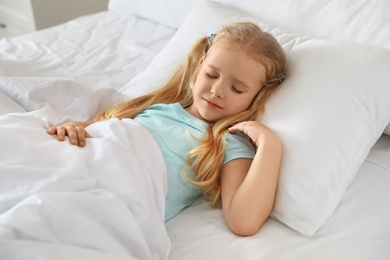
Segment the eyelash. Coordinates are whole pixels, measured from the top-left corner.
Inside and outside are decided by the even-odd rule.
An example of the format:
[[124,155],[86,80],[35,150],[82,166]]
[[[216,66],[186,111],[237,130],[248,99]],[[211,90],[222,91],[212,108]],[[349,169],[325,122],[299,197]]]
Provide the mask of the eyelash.
[[239,90],[234,86],[232,85],[231,87],[233,91],[239,94],[242,94],[244,92],[240,90]]
[[206,73],[206,76],[209,78],[213,79],[217,79],[219,77],[211,75],[210,73]]
[[[234,92],[240,94],[244,92],[240,90],[239,90],[233,85],[232,84],[231,88]],[[218,77],[219,76],[214,76],[209,73],[206,73],[206,76],[211,79],[217,79]]]

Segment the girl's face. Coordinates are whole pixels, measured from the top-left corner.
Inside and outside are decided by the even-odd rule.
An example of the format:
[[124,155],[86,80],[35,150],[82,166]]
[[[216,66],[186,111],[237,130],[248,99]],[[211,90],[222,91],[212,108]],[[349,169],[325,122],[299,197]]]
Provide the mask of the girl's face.
[[248,109],[252,101],[261,88],[263,82],[265,82],[265,67],[260,63],[251,58],[237,46],[231,46],[221,43],[215,45],[209,49],[207,56],[202,58],[200,62],[200,70],[193,90],[194,100],[193,105],[188,109],[189,113],[198,118],[208,122],[215,122],[228,116],[237,114]]

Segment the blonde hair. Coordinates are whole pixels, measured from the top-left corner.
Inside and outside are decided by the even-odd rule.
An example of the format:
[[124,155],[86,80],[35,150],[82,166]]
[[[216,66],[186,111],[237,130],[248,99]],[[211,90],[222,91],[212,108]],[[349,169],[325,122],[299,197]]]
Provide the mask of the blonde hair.
[[161,103],[169,104],[179,102],[183,107],[190,106],[193,102],[192,86],[194,86],[198,72],[200,59],[205,56],[211,47],[219,42],[239,44],[240,48],[250,57],[264,65],[266,70],[266,80],[247,110],[219,121],[209,124],[203,140],[199,140],[200,145],[189,152],[186,163],[196,172],[196,179],[190,181],[199,186],[204,196],[214,205],[220,197],[221,192],[220,181],[220,172],[224,157],[224,136],[230,126],[241,121],[253,120],[264,113],[266,102],[283,80],[287,64],[284,52],[273,36],[263,31],[256,25],[250,22],[240,22],[224,26],[215,34],[209,37],[204,37],[195,42],[190,50],[186,59],[163,87],[143,96],[118,104],[101,113],[96,117],[97,121],[115,117],[120,119],[125,118],[133,118],[148,107],[154,104]]

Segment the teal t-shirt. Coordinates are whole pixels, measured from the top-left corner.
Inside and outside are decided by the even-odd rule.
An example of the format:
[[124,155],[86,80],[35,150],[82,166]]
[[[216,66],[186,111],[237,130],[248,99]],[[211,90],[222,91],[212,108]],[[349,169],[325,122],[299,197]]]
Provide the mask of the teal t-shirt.
[[[188,206],[201,196],[201,192],[199,188],[187,180],[184,172],[184,168],[188,176],[194,180],[196,174],[187,166],[187,156],[190,151],[199,145],[195,138],[203,139],[208,125],[207,123],[193,116],[181,107],[180,103],[168,104],[161,104],[152,105],[139,114],[134,120],[142,125],[149,130],[156,140],[163,154],[167,168],[168,178],[168,192],[166,200],[165,222],[177,214],[184,208]],[[240,132],[235,134],[227,133],[226,139],[224,163],[239,158],[253,158],[255,153],[254,148],[245,134]]]

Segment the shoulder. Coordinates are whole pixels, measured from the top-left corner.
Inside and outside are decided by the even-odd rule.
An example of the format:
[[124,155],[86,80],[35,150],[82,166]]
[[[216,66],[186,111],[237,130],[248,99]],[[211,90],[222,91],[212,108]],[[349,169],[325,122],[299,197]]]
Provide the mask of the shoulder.
[[238,131],[237,133],[233,134],[228,131],[225,135],[225,141],[228,143],[237,143],[235,142],[244,143],[250,143],[250,140],[248,136],[243,133],[244,132]]
[[234,159],[241,158],[253,158],[255,154],[255,148],[250,141],[249,137],[243,133],[242,132],[238,132],[234,134],[227,132],[225,136],[225,155],[223,164],[224,164]]

